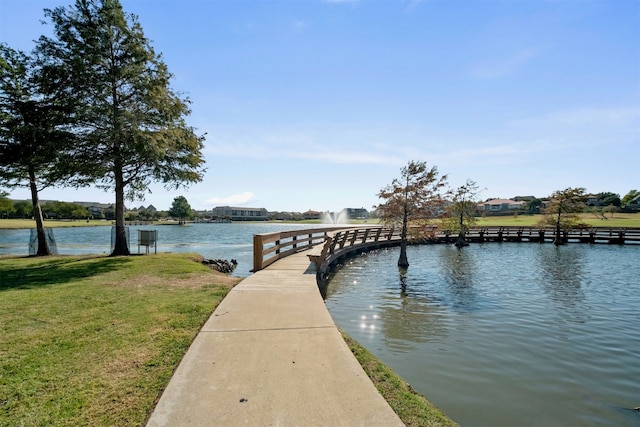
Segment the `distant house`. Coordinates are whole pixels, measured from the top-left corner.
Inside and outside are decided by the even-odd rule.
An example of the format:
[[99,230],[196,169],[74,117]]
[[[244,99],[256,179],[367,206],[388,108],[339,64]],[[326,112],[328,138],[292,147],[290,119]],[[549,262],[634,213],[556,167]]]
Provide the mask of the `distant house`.
[[218,219],[230,219],[234,221],[259,221],[268,219],[268,211],[264,208],[238,207],[221,206],[219,207],[215,207],[212,211],[212,217]]
[[349,218],[352,219],[368,219],[369,217],[369,212],[364,208],[347,208],[346,210]]
[[590,194],[586,196],[586,202],[587,206],[592,207],[601,205],[601,201],[599,195]]
[[492,199],[487,201],[479,203],[478,206],[478,210],[482,212],[486,212],[490,213],[495,212],[507,212],[520,210],[524,205],[525,207],[527,203],[523,201],[518,201],[507,199]]
[[89,211],[92,216],[97,217],[101,217],[105,212],[114,210],[114,204],[99,203],[93,202],[88,202],[74,201],[73,203],[80,205],[84,207]]
[[131,209],[134,211],[145,211],[149,213],[153,213],[158,211],[157,210],[154,206],[150,204],[148,207],[143,206],[145,205],[141,205],[136,209]]
[[312,210],[309,210],[303,213],[303,219],[307,220],[320,219],[321,219],[322,213],[323,212],[320,212]]
[[517,197],[513,197],[511,200],[515,201],[519,201],[530,202],[536,199],[536,197],[534,196],[515,196]]

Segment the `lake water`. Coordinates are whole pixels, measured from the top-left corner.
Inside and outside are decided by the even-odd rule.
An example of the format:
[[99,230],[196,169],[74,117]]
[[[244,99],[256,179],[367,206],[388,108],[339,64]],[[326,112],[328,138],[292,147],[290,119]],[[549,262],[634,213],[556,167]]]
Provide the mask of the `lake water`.
[[[346,261],[335,273],[329,285],[326,304],[336,324],[349,333],[453,419],[465,426],[640,426],[640,413],[631,409],[640,405],[640,246],[623,246],[574,244],[557,248],[551,244],[517,243],[474,244],[461,250],[448,245],[411,246],[407,251],[411,265],[404,277],[397,270],[398,249],[375,251]],[[252,267],[253,234],[315,226],[306,224],[234,223],[130,227],[132,254],[137,252],[137,229],[157,229],[159,252],[197,252],[205,257],[239,261],[235,276],[248,276]],[[54,228],[55,237],[60,254],[98,254],[110,252],[111,227]],[[30,230],[0,230],[0,254],[27,255]]]
[[408,250],[410,267],[403,277],[396,266],[399,253],[397,248],[368,253],[347,261],[336,272],[329,284],[326,304],[335,322],[408,381],[449,416],[464,426],[640,426],[640,412],[632,410],[640,404],[640,247],[578,244],[556,247],[550,244],[518,243],[488,243],[472,245],[461,250],[449,245],[411,246]]
[[[133,226],[129,227],[131,253],[138,253],[138,230],[157,230],[158,252],[195,252],[209,259],[237,259],[238,265],[234,272],[234,276],[247,277],[253,267],[253,235],[286,230],[312,228],[322,226],[313,224],[252,223],[215,223],[183,225]],[[93,254],[109,254],[111,250],[111,226],[52,228],[59,254],[66,255]],[[28,255],[29,251],[28,247],[30,235],[30,229],[5,230],[0,228],[0,254]],[[140,252],[145,253],[145,247],[140,247]]]

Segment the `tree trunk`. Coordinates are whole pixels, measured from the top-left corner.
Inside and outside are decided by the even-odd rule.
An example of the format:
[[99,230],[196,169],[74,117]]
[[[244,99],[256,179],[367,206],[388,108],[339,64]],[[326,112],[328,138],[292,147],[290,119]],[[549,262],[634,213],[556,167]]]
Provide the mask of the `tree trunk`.
[[114,249],[110,256],[126,256],[130,255],[129,249],[127,243],[125,219],[124,190],[124,186],[122,174],[117,174],[115,179],[116,183],[115,190],[116,194],[115,213],[115,236]]
[[406,249],[407,245],[406,239],[402,239],[401,241],[400,250],[400,256],[398,262],[398,267],[405,268],[409,266]]
[[560,225],[561,219],[561,205],[558,209],[557,219],[556,224],[555,233],[555,237],[553,243],[557,246],[564,245],[564,240],[561,231],[561,223]]
[[456,247],[461,248],[465,246],[468,246],[468,244],[465,240],[466,229],[465,228],[463,219],[464,215],[464,198],[463,200],[460,211],[459,225],[460,229],[458,238],[455,244]]
[[38,246],[36,256],[46,256],[50,255],[50,252],[44,227],[42,211],[39,201],[38,191],[35,178],[35,171],[30,167],[29,173],[30,187],[33,209],[33,213],[36,224],[37,240]]
[[469,246],[465,239],[465,233],[461,232],[460,232],[458,237],[454,245],[459,248],[467,246]]
[[409,264],[406,251],[407,245],[407,238],[408,216],[407,210],[405,207],[404,212],[403,221],[401,233],[400,256],[398,262],[398,267],[404,268],[408,268]]

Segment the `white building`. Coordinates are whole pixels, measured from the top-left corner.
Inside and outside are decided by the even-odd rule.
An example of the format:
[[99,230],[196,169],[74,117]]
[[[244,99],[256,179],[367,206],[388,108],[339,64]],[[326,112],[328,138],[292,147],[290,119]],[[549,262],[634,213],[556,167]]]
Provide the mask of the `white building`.
[[215,207],[212,211],[212,217],[219,219],[230,219],[236,221],[256,221],[267,220],[268,218],[267,210],[264,208],[238,207],[221,206],[219,207]]
[[479,203],[478,208],[479,211],[490,212],[503,212],[516,211],[527,205],[527,203],[523,201],[516,201],[508,199],[492,199],[487,201]]

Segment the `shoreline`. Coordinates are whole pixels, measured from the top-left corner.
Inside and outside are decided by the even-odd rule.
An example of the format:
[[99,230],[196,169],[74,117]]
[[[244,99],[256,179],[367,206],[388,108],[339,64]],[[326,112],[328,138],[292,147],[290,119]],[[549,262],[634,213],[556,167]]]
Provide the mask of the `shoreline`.
[[[618,213],[606,219],[598,218],[591,214],[584,213],[579,215],[583,222],[594,228],[640,228],[640,211],[631,213]],[[541,215],[513,215],[511,216],[496,216],[478,217],[475,226],[480,227],[536,227]],[[45,228],[90,227],[111,226],[115,223],[111,220],[88,220],[84,219],[70,220],[50,220],[45,220]],[[35,221],[31,219],[0,219],[0,230],[21,229],[35,229]],[[268,221],[236,221],[231,224],[283,224],[302,225],[307,224],[314,225],[323,224],[322,220],[306,220],[292,221],[270,220]],[[137,225],[162,226],[179,225],[178,221],[126,221],[127,225]],[[348,221],[348,225],[376,225],[380,223],[376,218],[367,221],[357,220]],[[220,224],[212,222],[186,221],[186,225],[197,224]]]

